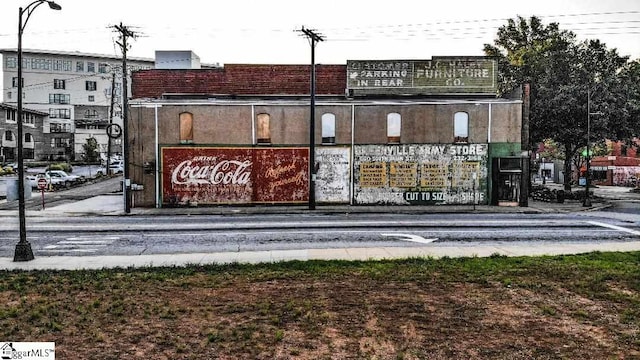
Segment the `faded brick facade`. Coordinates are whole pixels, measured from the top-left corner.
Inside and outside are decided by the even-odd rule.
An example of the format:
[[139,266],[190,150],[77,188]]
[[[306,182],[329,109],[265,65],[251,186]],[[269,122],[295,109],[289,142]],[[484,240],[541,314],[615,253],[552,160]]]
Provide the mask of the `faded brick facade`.
[[[356,158],[353,152],[372,151],[402,152],[385,165],[392,172],[379,194],[389,199],[388,204],[408,203],[421,197],[433,203],[470,203],[470,195],[460,195],[461,191],[448,192],[441,202],[434,202],[436,190],[423,188],[429,183],[421,172],[426,171],[422,164],[410,165],[405,175],[419,177],[414,181],[403,181],[394,174],[399,165],[416,161],[409,152],[430,152],[432,148],[445,148],[449,157],[423,161],[437,161],[447,167],[457,146],[460,153],[456,161],[470,161],[478,166],[479,203],[489,203],[491,188],[491,159],[496,156],[519,156],[522,101],[484,97],[444,98],[411,97],[381,98],[349,98],[345,96],[346,68],[342,65],[324,65],[317,68],[317,97],[315,111],[316,164],[321,170],[333,166],[327,151],[333,149],[348,168],[357,165],[358,169],[331,169],[349,177],[345,195],[341,193],[336,196],[338,186],[332,185],[334,193],[324,196],[334,202],[351,203],[358,201],[377,203],[371,196],[371,182],[353,174],[362,174],[367,164],[366,158]],[[309,65],[226,65],[224,69],[202,70],[147,70],[134,73],[132,86],[134,99],[130,103],[129,138],[131,183],[142,186],[143,190],[133,192],[133,206],[168,206],[166,183],[170,177],[162,167],[164,150],[178,147],[203,148],[215,155],[218,148],[256,149],[309,147]],[[454,118],[458,112],[468,116],[468,135],[463,142],[455,142]],[[192,120],[192,140],[181,139],[180,115],[187,112]],[[328,145],[323,139],[323,118],[327,113],[335,119],[333,137]],[[390,141],[388,125],[390,114],[400,119],[400,136]],[[268,115],[268,143],[260,143],[260,115]],[[368,195],[357,199],[351,188],[359,183],[366,184]],[[463,158],[461,149],[482,149],[478,157]],[[165,177],[163,188],[158,173]],[[203,204],[192,201],[188,206]],[[408,197],[399,192],[412,192]],[[318,161],[317,155],[327,156]]]

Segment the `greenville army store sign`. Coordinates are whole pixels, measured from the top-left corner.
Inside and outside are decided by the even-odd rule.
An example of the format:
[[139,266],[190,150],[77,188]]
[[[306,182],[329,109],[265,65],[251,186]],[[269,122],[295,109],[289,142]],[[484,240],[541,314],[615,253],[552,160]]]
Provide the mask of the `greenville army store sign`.
[[352,60],[347,60],[347,89],[355,95],[362,94],[478,94],[484,95],[495,94],[497,90],[497,63],[495,59],[480,57],[434,57],[430,60],[384,60],[380,61]]

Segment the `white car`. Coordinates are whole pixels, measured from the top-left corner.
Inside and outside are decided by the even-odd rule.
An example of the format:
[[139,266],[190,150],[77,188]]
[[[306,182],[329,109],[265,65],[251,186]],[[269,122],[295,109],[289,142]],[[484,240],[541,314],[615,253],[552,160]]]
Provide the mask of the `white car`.
[[[124,162],[122,161],[118,161],[109,164],[109,174],[119,174],[124,172]],[[103,176],[106,175],[106,170],[104,166],[98,168],[97,173],[98,174]]]
[[[51,178],[54,185],[57,183],[62,185],[67,188],[76,183],[82,182],[82,177],[75,175],[71,175],[61,170],[49,170],[44,173]],[[54,178],[57,181],[53,181]]]
[[32,189],[38,188],[38,180],[42,178],[46,179],[47,189],[53,187],[57,188],[65,186],[63,179],[58,177],[52,177],[45,173],[39,173],[35,175],[28,175],[27,178],[30,184]]

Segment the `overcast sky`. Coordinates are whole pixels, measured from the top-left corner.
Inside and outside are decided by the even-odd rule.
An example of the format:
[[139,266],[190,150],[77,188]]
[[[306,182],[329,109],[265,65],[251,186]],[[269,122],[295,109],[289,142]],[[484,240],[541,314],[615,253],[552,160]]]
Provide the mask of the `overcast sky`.
[[[539,16],[545,23],[558,22],[561,28],[574,31],[579,39],[596,38],[633,59],[640,58],[640,0],[559,0],[499,1],[486,0],[428,1],[424,0],[366,1],[331,0],[317,1],[283,0],[181,1],[119,0],[100,1],[92,0],[56,0],[62,7],[62,11],[53,11],[44,3],[33,13],[25,29],[22,48],[71,51],[122,56],[115,42],[116,35],[109,26],[122,23],[138,33],[139,37],[131,43],[129,57],[154,58],[154,50],[192,50],[206,63],[226,63],[305,64],[310,62],[310,43],[296,31],[303,27],[315,30],[326,38],[316,46],[316,63],[343,64],[348,60],[403,59],[424,59],[440,55],[482,55],[483,44],[492,43],[498,28],[509,18]],[[0,48],[17,48],[18,8],[29,4],[33,0],[0,0]]]

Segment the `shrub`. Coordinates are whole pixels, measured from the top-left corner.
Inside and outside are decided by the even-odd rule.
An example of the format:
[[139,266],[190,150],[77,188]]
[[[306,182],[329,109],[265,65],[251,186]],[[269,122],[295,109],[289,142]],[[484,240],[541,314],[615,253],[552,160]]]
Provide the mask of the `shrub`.
[[61,170],[71,174],[72,171],[72,165],[68,163],[57,163],[55,164],[50,164],[47,168],[47,170]]

